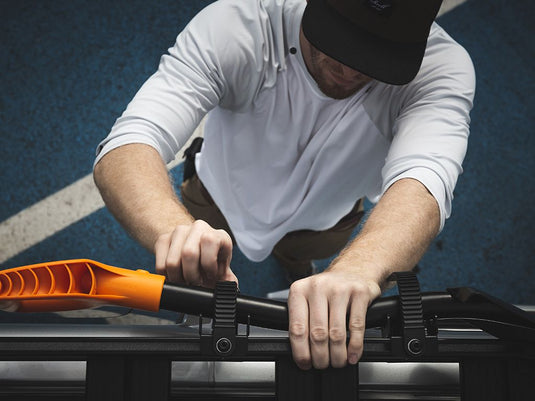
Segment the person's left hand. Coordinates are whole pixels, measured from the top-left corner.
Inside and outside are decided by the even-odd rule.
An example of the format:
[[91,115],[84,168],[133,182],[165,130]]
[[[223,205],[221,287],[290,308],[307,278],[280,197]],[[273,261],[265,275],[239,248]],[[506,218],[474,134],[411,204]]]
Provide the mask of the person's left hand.
[[[291,286],[288,300],[289,318],[289,335],[294,360],[301,369],[335,367],[344,367],[347,363],[356,364],[362,355],[366,313],[368,307],[373,300],[381,294],[381,289],[378,283],[356,272],[343,269],[330,268],[324,272],[295,282]],[[347,331],[349,331],[349,342],[347,342]]]

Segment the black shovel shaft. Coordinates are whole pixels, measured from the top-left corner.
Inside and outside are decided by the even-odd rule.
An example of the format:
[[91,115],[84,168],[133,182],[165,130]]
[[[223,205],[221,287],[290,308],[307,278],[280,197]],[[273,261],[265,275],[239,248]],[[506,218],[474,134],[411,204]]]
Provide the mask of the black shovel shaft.
[[[284,330],[288,330],[288,308],[285,302],[276,301],[237,294],[236,317],[238,323],[249,323],[254,326]],[[214,311],[214,291],[206,288],[177,285],[165,283],[163,289],[160,301],[160,309],[164,309],[194,315],[201,315],[207,317],[213,317]]]
[[[505,308],[493,302],[462,302],[447,292],[430,292],[422,294],[423,319],[444,318],[461,320],[486,319],[494,321],[523,326],[531,333],[535,330],[535,317],[519,310],[515,313],[511,313],[512,306]],[[260,327],[283,330],[288,330],[288,323],[289,319],[287,303],[277,301],[238,294],[236,306],[236,322]],[[206,288],[171,284],[166,283],[163,288],[159,308],[194,315],[202,315],[206,317],[214,317],[214,291]],[[401,317],[399,297],[393,296],[378,299],[373,302],[368,309],[366,317],[366,327],[384,327],[389,317],[391,324],[399,326]]]
[[[236,315],[237,322],[267,328],[283,330],[288,330],[288,308],[286,302],[277,301],[237,294]],[[193,315],[202,315],[208,317],[213,317],[214,311],[214,294],[213,290],[200,287],[192,287],[165,283],[163,289],[160,304],[161,309],[175,311]],[[397,297],[389,297],[376,300],[368,309],[366,321],[367,327],[378,327],[384,325],[387,316],[395,320],[399,318],[399,301]],[[446,309],[451,308],[452,298],[448,293],[430,293],[424,295],[423,300],[426,309],[442,312]]]

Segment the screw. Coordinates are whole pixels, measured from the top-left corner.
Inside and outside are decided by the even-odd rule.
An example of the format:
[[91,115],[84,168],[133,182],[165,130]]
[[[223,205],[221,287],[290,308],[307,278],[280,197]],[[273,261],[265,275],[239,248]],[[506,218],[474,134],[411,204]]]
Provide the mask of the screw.
[[227,353],[231,350],[232,346],[232,342],[227,338],[223,337],[223,338],[218,339],[216,343],[216,351],[219,353],[223,354]]
[[408,342],[407,347],[409,351],[409,352],[415,355],[417,355],[421,353],[423,349],[423,345],[421,341],[418,339],[412,339]]

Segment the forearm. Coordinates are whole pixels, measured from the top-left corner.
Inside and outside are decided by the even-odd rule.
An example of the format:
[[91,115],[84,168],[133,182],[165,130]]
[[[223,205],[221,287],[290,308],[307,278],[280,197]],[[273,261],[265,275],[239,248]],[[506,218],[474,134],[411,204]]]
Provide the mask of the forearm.
[[411,269],[416,265],[438,232],[440,222],[439,209],[435,199],[419,181],[411,179],[404,179],[397,182],[390,187],[372,211],[361,232],[353,242],[344,249],[336,260],[332,263],[331,268],[335,270],[348,269],[372,280],[382,286],[389,275],[396,271]]
[[158,237],[173,230],[178,224],[191,224],[193,219],[179,201],[169,179],[167,170],[158,152],[150,146],[139,144],[133,144],[120,147],[105,155],[95,167],[94,178],[108,209],[131,235],[146,248],[153,251],[155,243]]
[[[439,208],[434,198],[420,182],[410,179],[402,179],[391,186],[371,213],[362,231],[352,243],[346,247],[325,272],[295,282],[291,285],[288,301],[289,319],[289,336],[295,363],[304,370],[311,367],[324,368],[330,364],[335,367],[342,367],[347,363],[356,364],[362,354],[367,310],[371,302],[379,296],[387,278],[392,272],[411,269],[422,256],[439,229]],[[346,335],[349,331],[349,342]]]

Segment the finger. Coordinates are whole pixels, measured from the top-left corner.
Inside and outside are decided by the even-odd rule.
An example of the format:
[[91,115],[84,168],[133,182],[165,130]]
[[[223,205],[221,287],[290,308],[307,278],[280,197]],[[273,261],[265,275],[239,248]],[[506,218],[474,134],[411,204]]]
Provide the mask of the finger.
[[203,226],[195,222],[191,228],[189,234],[185,240],[182,248],[181,259],[182,272],[185,282],[192,285],[202,285],[202,280],[200,264],[200,259],[201,251],[200,242]]
[[201,234],[200,241],[200,266],[203,284],[210,287],[214,287],[218,274],[218,256],[221,244],[221,239],[216,231],[209,231]]
[[309,308],[309,331],[311,356],[313,366],[317,369],[323,369],[328,367],[330,362],[329,353],[329,309],[328,300],[324,293],[319,288],[314,290],[308,300]]
[[350,338],[347,351],[348,355],[348,362],[351,364],[356,364],[362,355],[365,326],[366,313],[368,305],[368,301],[367,297],[355,295],[352,298],[349,314],[348,327]]
[[157,274],[166,275],[166,261],[169,248],[171,241],[171,234],[166,234],[159,237],[155,244],[154,248],[155,258],[155,269]]
[[211,287],[215,286],[216,280],[227,280],[228,272],[230,268],[230,262],[232,254],[232,241],[229,235],[223,230],[214,230],[210,229],[202,234],[201,239],[201,266],[204,284]]
[[165,267],[168,279],[172,282],[179,283],[184,282],[182,261],[181,260],[184,242],[186,239],[190,230],[189,227],[183,226],[178,226],[171,235],[171,240],[169,246],[165,263]]
[[226,271],[226,275],[222,278],[222,280],[229,281],[235,281],[237,284],[238,290],[239,292],[239,281],[236,275],[234,274],[230,268]]
[[306,370],[312,368],[309,341],[309,332],[308,328],[309,316],[308,302],[298,286],[297,282],[291,285],[288,300],[289,326],[289,336],[294,360],[299,368]]
[[218,279],[227,280],[231,277],[236,278],[236,276],[232,272],[230,268],[230,264],[232,257],[232,251],[233,247],[232,240],[230,236],[227,232],[223,230],[219,230],[221,237],[221,242],[217,258],[218,270]]
[[347,345],[346,341],[347,337],[346,324],[346,313],[349,302],[349,295],[342,293],[337,293],[330,299],[329,306],[329,341],[330,363],[332,367],[339,368],[344,367],[347,363]]

